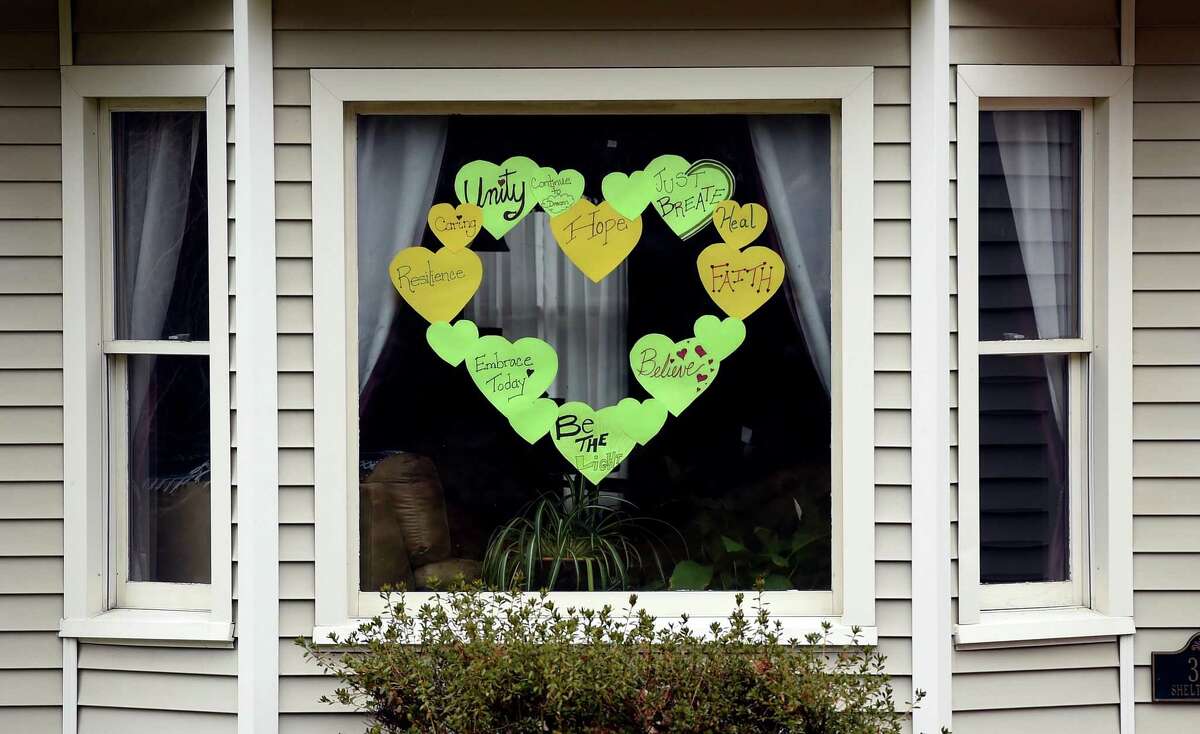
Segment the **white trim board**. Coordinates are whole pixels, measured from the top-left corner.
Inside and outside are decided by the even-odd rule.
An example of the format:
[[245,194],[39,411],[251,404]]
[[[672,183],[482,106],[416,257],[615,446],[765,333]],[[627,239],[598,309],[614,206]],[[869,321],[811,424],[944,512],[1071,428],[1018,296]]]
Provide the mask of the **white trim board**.
[[[107,489],[104,442],[104,364],[100,350],[102,298],[101,227],[98,130],[99,100],[110,98],[201,98],[206,112],[210,305],[211,565],[210,602],[204,616],[208,631],[223,630],[229,636],[232,625],[232,572],[229,362],[228,349],[228,256],[225,81],[224,66],[71,66],[62,68],[63,255],[64,543],[64,617],[61,635],[121,639],[144,639],[144,632],[125,625],[109,610]],[[173,639],[183,639],[192,627],[187,623],[171,634]]]
[[270,0],[233,0],[234,74],[236,190],[237,282],[250,285],[239,289],[235,300],[238,356],[238,510],[239,514],[238,727],[239,734],[274,734],[279,728],[279,488],[277,336],[274,150],[274,99]]
[[973,411],[978,402],[976,270],[973,259],[978,246],[978,116],[981,98],[1093,99],[1096,134],[1092,230],[1094,270],[1089,284],[1094,292],[1092,377],[1089,442],[1091,522],[1090,609],[1107,618],[1119,619],[1132,617],[1132,73],[1131,67],[959,66],[957,70],[957,181],[959,316],[959,594],[957,639],[961,642],[986,633],[970,628],[988,621],[981,613],[979,574],[978,421]]
[[348,306],[346,139],[345,135],[348,102],[441,103],[525,101],[559,103],[602,101],[729,101],[830,100],[839,103],[842,123],[840,180],[842,258],[838,286],[841,295],[840,376],[844,389],[834,379],[835,411],[840,411],[842,448],[834,457],[834,476],[841,474],[841,535],[841,565],[834,568],[835,603],[840,625],[875,626],[874,479],[873,309],[872,290],[862,286],[873,282],[873,69],[868,67],[692,69],[314,69],[311,73],[313,215],[314,271],[321,274],[314,284],[316,547],[316,632],[349,624],[356,593],[349,583],[351,522],[346,488],[357,485],[357,461],[352,461],[353,437],[347,429],[357,411],[348,394],[348,380],[357,361],[347,337],[353,317]]

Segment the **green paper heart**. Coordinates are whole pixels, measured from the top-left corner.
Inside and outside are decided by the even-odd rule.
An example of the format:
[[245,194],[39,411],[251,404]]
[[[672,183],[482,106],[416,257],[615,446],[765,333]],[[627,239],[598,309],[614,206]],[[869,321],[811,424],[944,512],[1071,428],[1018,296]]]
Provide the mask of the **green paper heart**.
[[538,203],[530,190],[530,180],[539,169],[538,164],[526,156],[514,156],[497,165],[488,161],[476,160],[461,167],[456,175],[454,183],[456,195],[460,203],[471,203],[480,206],[483,211],[483,226],[494,238],[499,239],[525,217]]
[[745,339],[746,331],[743,320],[732,317],[728,317],[723,320],[713,315],[700,316],[694,324],[694,333],[701,343],[713,353],[718,361],[723,360],[737,349]]
[[625,398],[612,408],[617,413],[618,425],[626,434],[635,439],[638,444],[645,445],[660,431],[665,424],[668,414],[666,406],[661,402],[652,398],[643,402],[633,398]]
[[548,398],[540,398],[530,403],[518,407],[508,416],[510,424],[517,433],[530,444],[534,444],[552,428],[558,413],[558,405],[552,400]]
[[560,171],[547,167],[543,167],[536,170],[530,178],[529,187],[535,200],[550,217],[556,216],[567,210],[582,197],[585,186],[584,176],[578,171],[571,169]]
[[650,202],[653,191],[650,180],[644,171],[636,171],[629,174],[618,172],[609,173],[602,179],[601,190],[604,198],[614,210],[626,219],[633,220],[640,216]]
[[584,402],[569,402],[559,408],[550,437],[558,450],[568,462],[595,485],[620,465],[636,445],[636,441],[622,430],[616,406],[612,406],[596,411]]
[[478,330],[475,324],[468,320],[460,320],[452,326],[446,321],[431,323],[426,332],[427,341],[437,355],[452,366],[456,366],[462,363],[467,354],[479,337]]
[[661,334],[648,334],[637,340],[630,353],[630,362],[635,378],[650,395],[663,403],[671,413],[677,417],[701,394],[712,384],[718,372],[720,360],[695,337],[676,342]]
[[727,166],[715,160],[705,159],[690,163],[680,156],[667,154],[657,157],[644,169],[649,179],[652,205],[670,228],[682,239],[688,239],[702,229],[710,222],[717,204],[733,197],[735,185],[733,174]]
[[511,416],[520,408],[533,402],[546,391],[555,378],[558,367],[558,357],[553,347],[540,339],[527,337],[511,342],[501,336],[490,335],[479,338],[467,353],[465,366],[472,380],[488,400],[505,416]]

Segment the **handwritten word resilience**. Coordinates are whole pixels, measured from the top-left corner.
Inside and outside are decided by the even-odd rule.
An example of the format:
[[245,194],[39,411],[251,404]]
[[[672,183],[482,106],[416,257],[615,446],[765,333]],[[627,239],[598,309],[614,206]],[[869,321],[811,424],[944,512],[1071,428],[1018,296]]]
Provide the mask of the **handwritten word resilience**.
[[456,267],[449,270],[434,270],[432,262],[428,262],[425,271],[412,275],[414,268],[409,265],[397,265],[395,270],[394,283],[398,289],[405,290],[410,294],[417,293],[419,289],[436,287],[436,286],[467,278],[467,274],[462,268]]

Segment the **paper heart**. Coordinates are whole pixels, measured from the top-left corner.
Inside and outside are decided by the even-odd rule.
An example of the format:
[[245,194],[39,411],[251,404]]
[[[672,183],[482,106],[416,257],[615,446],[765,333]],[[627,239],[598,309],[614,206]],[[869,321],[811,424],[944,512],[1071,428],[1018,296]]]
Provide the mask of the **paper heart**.
[[635,171],[629,174],[618,172],[609,173],[602,179],[601,190],[604,198],[618,214],[630,220],[637,219],[649,204],[653,193],[653,188],[647,174],[643,171]]
[[717,203],[712,216],[714,226],[725,242],[740,249],[751,243],[765,231],[768,220],[768,213],[765,207],[756,203],[740,205],[736,201],[727,200]]
[[587,403],[569,402],[559,408],[550,436],[558,450],[568,462],[595,485],[620,465],[636,445],[636,441],[621,429],[619,416],[614,405],[595,412]]
[[740,250],[733,245],[718,243],[706,247],[697,258],[697,267],[701,282],[706,292],[726,314],[743,320],[764,304],[781,286],[785,276],[785,268],[781,257],[771,249],[759,245]]
[[666,406],[658,400],[652,398],[645,401],[639,401],[634,398],[625,398],[612,408],[616,414],[619,428],[641,445],[647,444],[664,426],[668,413]]
[[530,403],[518,407],[508,416],[510,424],[517,433],[530,444],[534,444],[552,428],[558,413],[558,406],[554,401],[548,398],[540,398]]
[[710,220],[717,204],[733,196],[735,184],[733,175],[729,168],[715,160],[705,159],[690,163],[681,156],[667,154],[656,158],[643,170],[649,178],[652,205],[670,228],[683,239],[688,239],[702,229]]
[[453,250],[446,248],[433,252],[423,247],[414,246],[398,251],[389,265],[389,275],[394,286],[403,298],[428,322],[449,321],[460,312],[480,286],[483,270],[481,259],[471,249]]
[[630,362],[635,378],[652,397],[662,402],[671,413],[677,417],[702,393],[708,389],[719,370],[720,360],[709,354],[701,355],[695,347],[704,347],[698,338],[688,338],[676,343],[663,334],[648,334],[637,340],[630,352]]
[[584,176],[578,171],[571,169],[560,171],[547,167],[542,167],[533,173],[529,182],[530,189],[535,200],[551,218],[569,210],[582,196],[585,186]]
[[447,203],[440,203],[431,207],[427,218],[428,224],[435,237],[448,249],[459,250],[466,248],[478,235],[483,219],[483,210],[474,204],[464,203],[455,207]]
[[713,358],[720,362],[735,351],[745,339],[746,331],[744,323],[738,318],[728,317],[723,320],[716,316],[710,315],[703,315],[694,323],[694,333],[702,346],[697,347],[698,351],[706,347]]
[[606,200],[597,206],[585,199],[580,199],[565,212],[552,219],[550,223],[553,236],[569,259],[594,282],[599,282],[623,261],[638,242],[642,233],[641,217],[630,220],[617,213]]
[[452,326],[446,322],[437,322],[430,324],[426,331],[426,338],[433,351],[441,358],[452,366],[456,366],[462,363],[467,354],[479,338],[478,329],[472,321],[466,320],[460,320]]
[[558,357],[553,347],[540,339],[525,337],[512,342],[499,335],[488,335],[478,339],[466,355],[465,365],[471,379],[488,400],[503,414],[510,417],[519,409],[533,402],[543,394],[554,380],[558,367]]
[[460,202],[475,204],[483,209],[483,226],[494,238],[499,239],[510,230],[536,206],[537,202],[530,189],[530,180],[540,167],[529,157],[514,156],[499,165],[483,160],[476,160],[461,167],[457,173],[454,182],[456,194]]

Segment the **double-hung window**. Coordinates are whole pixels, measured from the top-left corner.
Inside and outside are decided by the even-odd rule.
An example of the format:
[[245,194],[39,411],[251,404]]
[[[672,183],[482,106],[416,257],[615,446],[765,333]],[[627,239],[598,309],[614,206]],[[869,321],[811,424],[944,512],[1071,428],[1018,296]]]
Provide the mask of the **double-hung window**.
[[1130,428],[1131,106],[1128,69],[1036,67],[959,67],[957,96],[959,345],[959,596],[957,641],[967,645],[1121,634],[1131,626],[1130,530],[1121,517],[1129,515]]
[[221,641],[231,638],[231,527],[228,281],[224,67],[71,67],[64,70],[63,115],[64,212],[64,359],[66,535],[64,637]]

